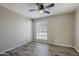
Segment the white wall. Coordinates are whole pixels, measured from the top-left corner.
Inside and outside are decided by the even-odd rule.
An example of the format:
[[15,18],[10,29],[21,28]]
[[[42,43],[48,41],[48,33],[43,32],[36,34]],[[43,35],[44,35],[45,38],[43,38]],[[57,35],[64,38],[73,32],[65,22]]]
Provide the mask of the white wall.
[[75,13],[75,47],[79,52],[79,7],[78,9]]
[[72,13],[67,13],[69,14],[64,14],[55,16],[48,18],[48,41],[54,44],[65,46],[73,46],[74,44],[74,29],[73,31],[74,27],[74,22],[73,24],[74,18],[74,14]]
[[9,10],[6,8],[0,6],[0,53],[5,52],[7,50],[9,50],[22,45],[27,43],[28,42],[32,40],[31,29],[31,21],[26,17],[18,14],[10,10]]
[[34,21],[43,20],[48,20],[48,38],[47,42],[52,44],[56,44],[59,45],[72,47],[74,44],[74,22],[73,24],[74,18],[74,13],[68,13],[66,14],[65,14],[53,16],[46,18],[37,19]]

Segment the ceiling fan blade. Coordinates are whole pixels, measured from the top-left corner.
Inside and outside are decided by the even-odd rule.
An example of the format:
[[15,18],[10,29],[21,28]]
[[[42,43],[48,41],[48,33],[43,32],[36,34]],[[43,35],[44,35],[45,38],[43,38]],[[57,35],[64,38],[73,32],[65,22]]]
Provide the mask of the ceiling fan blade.
[[31,9],[33,10],[28,10],[31,11],[38,11],[38,9]]
[[37,5],[39,10],[42,9],[44,9],[44,7],[43,3],[36,3],[36,5]]
[[54,3],[53,3],[49,5],[44,8],[49,8],[54,6]]
[[51,12],[47,11],[44,10],[45,13],[49,14]]
[[36,4],[39,8],[39,3],[37,3]]
[[40,5],[41,4],[37,3],[36,4],[38,8],[39,9],[40,9]]
[[35,10],[28,10],[31,11],[37,11]]

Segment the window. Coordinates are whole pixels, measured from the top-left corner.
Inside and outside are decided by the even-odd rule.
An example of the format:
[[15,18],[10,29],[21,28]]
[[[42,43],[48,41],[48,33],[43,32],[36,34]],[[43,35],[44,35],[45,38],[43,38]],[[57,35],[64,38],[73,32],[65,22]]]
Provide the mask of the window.
[[36,39],[41,39],[39,40],[43,39],[41,40],[47,40],[47,21],[39,21],[41,22],[36,22]]

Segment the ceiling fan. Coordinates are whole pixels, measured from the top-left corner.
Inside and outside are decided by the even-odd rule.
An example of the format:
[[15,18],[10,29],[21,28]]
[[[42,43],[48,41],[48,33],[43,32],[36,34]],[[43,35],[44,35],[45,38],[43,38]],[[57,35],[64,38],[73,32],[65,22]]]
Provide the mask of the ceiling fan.
[[44,10],[46,9],[54,6],[54,3],[51,4],[45,7],[43,3],[36,3],[36,4],[38,8],[39,9],[33,9],[28,11],[38,11],[40,13],[45,13],[49,14],[51,12]]

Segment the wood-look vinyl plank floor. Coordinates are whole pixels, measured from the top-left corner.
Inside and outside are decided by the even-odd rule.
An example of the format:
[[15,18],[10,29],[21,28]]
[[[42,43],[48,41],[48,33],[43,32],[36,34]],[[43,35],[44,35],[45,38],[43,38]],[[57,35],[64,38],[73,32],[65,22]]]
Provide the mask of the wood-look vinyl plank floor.
[[20,47],[14,49],[10,51],[8,51],[2,54],[0,54],[0,56],[79,56],[79,54],[74,48],[64,47],[56,45],[49,44],[41,43],[33,42],[31,42],[27,44]]

